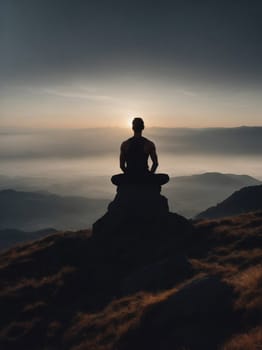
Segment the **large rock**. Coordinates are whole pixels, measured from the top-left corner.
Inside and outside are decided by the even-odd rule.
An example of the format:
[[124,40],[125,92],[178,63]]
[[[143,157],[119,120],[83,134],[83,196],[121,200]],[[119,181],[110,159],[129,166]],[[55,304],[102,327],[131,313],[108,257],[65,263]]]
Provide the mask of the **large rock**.
[[133,184],[125,184],[127,185],[122,185],[117,188],[117,193],[113,201],[109,204],[107,213],[93,225],[93,231],[95,235],[98,232],[104,231],[108,232],[116,230],[131,220],[133,224],[137,223],[137,225],[149,224],[156,221],[156,217],[159,221],[163,221],[165,216],[167,218],[169,211],[168,202],[166,198],[160,194],[161,190],[161,187],[157,185]]
[[118,187],[116,196],[113,201],[109,204],[107,213],[93,225],[93,240],[97,241],[100,240],[103,247],[99,259],[103,259],[109,254],[114,255],[114,259],[120,260],[124,263],[135,265],[139,267],[143,264],[148,264],[153,262],[157,262],[174,255],[182,250],[188,245],[189,237],[192,231],[192,226],[190,222],[180,215],[169,212],[167,199],[161,195],[161,187],[156,185],[141,185],[127,184]]
[[186,258],[188,246],[192,232],[192,224],[182,216],[169,212],[168,201],[161,193],[161,187],[153,184],[126,184],[118,187],[114,200],[109,204],[107,213],[93,225],[93,235],[90,241],[89,257],[98,264],[112,262],[112,272],[107,272],[118,285],[120,294],[129,294],[135,291],[144,290],[158,290],[169,288],[190,275],[191,267]]
[[116,196],[113,202],[109,204],[109,210],[112,211],[124,210],[128,212],[132,215],[138,216],[140,217],[158,215],[167,213],[169,210],[168,203],[166,197],[161,195],[161,187],[157,185],[149,184],[126,184],[118,187]]

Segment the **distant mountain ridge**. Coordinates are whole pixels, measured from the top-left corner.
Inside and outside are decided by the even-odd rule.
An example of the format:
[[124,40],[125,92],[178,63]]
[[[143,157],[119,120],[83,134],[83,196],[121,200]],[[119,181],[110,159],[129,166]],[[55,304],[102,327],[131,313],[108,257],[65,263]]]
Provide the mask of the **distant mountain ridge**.
[[107,205],[108,201],[100,199],[89,199],[84,197],[62,196],[57,195],[46,192],[28,192],[9,189],[0,191],[0,229],[5,229],[9,228],[30,231],[34,231],[43,229],[47,227],[52,227],[60,229],[80,229],[83,227],[91,226],[94,221],[103,213]]
[[260,185],[261,181],[248,175],[225,174],[216,172],[207,172],[207,173],[185,176],[173,177],[168,184],[164,187],[163,192],[168,196],[171,210],[178,212],[178,213],[187,217],[193,217],[201,211],[203,211],[207,208],[212,206],[222,201],[235,191],[247,186]]
[[211,207],[197,215],[196,218],[201,219],[209,219],[218,218],[256,211],[262,210],[262,185],[257,186],[253,186],[245,187],[235,192],[225,200],[215,206]]
[[235,185],[239,184],[241,186],[253,183],[254,185],[259,184],[261,184],[261,181],[251,176],[243,174],[244,175],[242,175],[227,173],[211,172],[207,172],[205,173],[192,175],[190,176],[182,176],[174,177],[175,182],[198,182],[199,184],[210,185],[218,184],[229,185]]

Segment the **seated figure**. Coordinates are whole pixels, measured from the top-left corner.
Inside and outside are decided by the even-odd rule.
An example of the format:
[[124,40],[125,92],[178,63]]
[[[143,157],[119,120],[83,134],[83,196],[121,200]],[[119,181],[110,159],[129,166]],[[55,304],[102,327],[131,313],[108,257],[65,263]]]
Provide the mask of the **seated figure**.
[[[121,144],[120,155],[120,167],[123,172],[123,174],[114,175],[111,180],[114,185],[119,186],[123,184],[148,184],[163,185],[169,181],[169,176],[166,174],[154,174],[158,166],[158,159],[155,146],[153,142],[142,136],[142,132],[144,129],[144,123],[142,118],[134,118],[132,124],[132,128],[134,132],[134,136],[125,141]],[[151,167],[149,170],[148,162],[149,156],[153,162]]]

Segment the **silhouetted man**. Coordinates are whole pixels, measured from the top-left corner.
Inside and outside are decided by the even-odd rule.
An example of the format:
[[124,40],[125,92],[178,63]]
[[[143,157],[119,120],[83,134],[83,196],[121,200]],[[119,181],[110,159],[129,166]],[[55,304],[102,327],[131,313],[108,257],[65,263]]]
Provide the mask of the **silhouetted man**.
[[[158,166],[158,159],[155,146],[153,142],[142,136],[142,133],[144,129],[144,123],[142,118],[134,118],[132,124],[132,128],[134,132],[134,136],[125,141],[121,144],[120,153],[120,167],[124,174],[114,175],[111,180],[113,184],[118,185],[126,183],[153,183],[159,185],[163,185],[169,181],[168,175],[164,174],[154,174]],[[150,170],[148,164],[148,158],[150,157],[152,161],[152,165]]]

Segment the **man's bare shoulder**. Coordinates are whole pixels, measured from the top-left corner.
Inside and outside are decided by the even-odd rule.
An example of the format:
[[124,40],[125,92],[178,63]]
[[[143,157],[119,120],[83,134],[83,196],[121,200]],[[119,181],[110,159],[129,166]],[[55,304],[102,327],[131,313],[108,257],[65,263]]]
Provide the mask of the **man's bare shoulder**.
[[128,139],[122,142],[121,147],[120,146],[121,150],[126,150],[129,146],[131,138]]
[[144,138],[146,143],[146,147],[149,149],[155,149],[155,145],[154,142],[146,138]]

